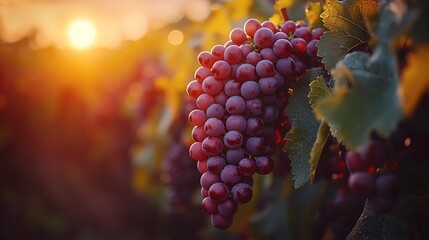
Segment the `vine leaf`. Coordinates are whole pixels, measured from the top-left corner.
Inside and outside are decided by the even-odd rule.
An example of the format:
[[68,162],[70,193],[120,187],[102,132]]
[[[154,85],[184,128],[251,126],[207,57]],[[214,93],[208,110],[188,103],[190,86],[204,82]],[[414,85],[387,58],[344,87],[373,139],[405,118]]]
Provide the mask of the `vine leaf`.
[[[317,134],[316,140],[311,150],[310,155],[310,178],[311,182],[314,180],[317,166],[322,152],[325,144],[330,134],[330,127],[326,121],[322,120],[322,122],[319,127]],[[309,84],[310,88],[310,91],[308,95],[310,105],[314,109],[314,105],[321,101],[326,97],[330,95],[332,91],[327,86],[323,77],[324,76],[319,76]]]
[[402,103],[404,111],[408,115],[412,114],[418,103],[423,94],[429,90],[429,72],[427,68],[427,63],[429,59],[429,45],[424,45],[419,48],[413,53],[410,54],[409,58],[408,63],[402,74],[402,80],[400,86],[400,91],[402,98]]
[[306,18],[307,18],[309,23],[309,27],[312,29],[320,27],[323,28],[323,23],[321,18],[320,15],[322,13],[323,9],[322,4],[319,2],[310,2],[307,7],[305,11]]
[[317,55],[322,58],[322,61],[328,71],[332,70],[343,57],[354,48],[367,44],[371,37],[370,19],[377,13],[377,7],[375,1],[371,0],[346,0],[342,2],[334,1],[328,1],[326,9],[321,15],[321,17],[325,27],[330,31],[326,31],[320,40],[317,45],[318,49]]
[[412,223],[411,217],[412,218],[413,207],[416,203],[416,200],[411,198],[401,198],[396,207],[391,213],[385,215],[377,214],[371,206],[370,201],[367,201],[363,211],[355,226],[347,237],[346,240],[392,240],[409,239],[409,231],[413,227],[409,225]]
[[335,80],[334,91],[335,92],[314,105],[315,110],[332,126],[337,130],[337,138],[351,148],[355,149],[366,145],[371,131],[375,130],[379,133],[385,135],[389,134],[403,115],[397,94],[398,79],[394,55],[385,45],[379,45],[374,52],[373,57],[361,52],[355,52],[348,54],[336,67],[332,73],[333,79]]
[[283,149],[288,152],[291,160],[292,173],[294,177],[294,184],[295,188],[298,188],[305,184],[310,178],[310,153],[315,141],[316,141],[318,129],[320,124],[316,119],[307,97],[310,91],[309,85],[312,80],[323,73],[321,68],[312,68],[305,73],[295,82],[293,93],[289,98],[289,104],[285,111],[285,114],[290,117],[293,122],[292,129],[286,134],[285,138],[287,142]]

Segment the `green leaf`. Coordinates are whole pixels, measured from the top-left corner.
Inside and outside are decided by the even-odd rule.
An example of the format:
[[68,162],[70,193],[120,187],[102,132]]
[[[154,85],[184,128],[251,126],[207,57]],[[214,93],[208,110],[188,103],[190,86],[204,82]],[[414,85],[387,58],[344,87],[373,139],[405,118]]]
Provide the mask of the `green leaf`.
[[[319,127],[317,134],[316,140],[310,153],[310,180],[313,181],[315,176],[316,169],[322,152],[325,144],[330,134],[330,127],[326,121],[322,120],[322,122]],[[310,101],[311,107],[314,108],[314,105],[318,103],[331,94],[332,91],[327,86],[323,77],[324,76],[319,76],[309,84],[310,88],[310,93],[309,91],[308,97]]]
[[313,182],[314,180],[317,167],[320,157],[324,148],[325,144],[329,137],[330,133],[330,128],[326,121],[322,121],[322,122],[319,127],[317,134],[316,140],[311,150],[310,155],[310,181]]
[[314,104],[316,104],[322,100],[325,97],[331,94],[331,89],[328,88],[323,77],[324,76],[319,76],[309,84],[310,88],[310,91],[308,95],[312,109],[314,106]]
[[415,199],[409,198],[402,198],[398,203],[396,208],[391,213],[384,215],[377,214],[373,209],[368,201],[366,203],[363,211],[355,226],[347,237],[347,240],[395,240],[410,239],[410,231],[413,227],[412,214],[416,203]]
[[323,23],[330,31],[326,31],[317,44],[318,50],[317,56],[322,57],[322,61],[328,71],[332,70],[343,57],[354,48],[367,44],[371,37],[370,24],[370,19],[376,14],[377,10],[375,1],[369,0],[346,0],[342,2],[334,1],[329,1],[326,9],[321,15]]
[[321,68],[312,68],[305,73],[295,82],[293,93],[289,98],[289,104],[285,111],[285,114],[290,117],[293,122],[292,129],[286,134],[285,138],[287,142],[283,149],[288,152],[291,160],[292,173],[294,177],[294,186],[297,188],[305,184],[310,178],[310,153],[315,141],[317,137],[317,132],[319,127],[319,123],[316,119],[307,97],[310,91],[309,83],[323,72]]
[[344,60],[340,62],[332,73],[333,78],[335,82],[333,93],[314,106],[316,111],[323,116],[326,121],[337,130],[337,138],[351,148],[357,148],[366,145],[371,131],[374,130],[384,135],[388,135],[403,115],[397,94],[398,79],[395,61],[395,57],[389,49],[380,44],[376,49],[372,57],[362,52],[354,52],[347,55]]

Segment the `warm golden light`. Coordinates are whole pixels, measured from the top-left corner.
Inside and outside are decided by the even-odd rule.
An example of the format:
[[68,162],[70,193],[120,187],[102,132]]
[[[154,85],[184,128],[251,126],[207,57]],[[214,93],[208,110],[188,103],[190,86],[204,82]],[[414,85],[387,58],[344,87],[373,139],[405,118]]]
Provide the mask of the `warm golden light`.
[[168,42],[171,44],[176,46],[181,44],[183,41],[184,37],[182,32],[178,30],[174,30],[170,32],[168,36]]
[[90,21],[89,20],[79,19],[80,20],[75,20],[69,25],[68,32],[68,37],[71,44],[73,48],[82,49],[87,48],[92,45],[95,41],[96,37],[96,33],[97,33],[95,25]]

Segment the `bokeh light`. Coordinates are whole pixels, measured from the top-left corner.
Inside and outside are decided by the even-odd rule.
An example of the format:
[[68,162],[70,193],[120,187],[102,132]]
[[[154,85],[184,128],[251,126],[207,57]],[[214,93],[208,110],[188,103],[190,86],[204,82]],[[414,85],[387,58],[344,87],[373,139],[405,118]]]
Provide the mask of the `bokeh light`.
[[184,36],[182,32],[178,30],[173,30],[169,33],[168,38],[168,42],[173,45],[175,46],[179,45],[183,42],[184,38]]
[[90,47],[95,42],[96,38],[97,31],[95,26],[94,23],[89,20],[83,19],[78,19],[71,22],[68,28],[68,38],[73,48],[82,49]]

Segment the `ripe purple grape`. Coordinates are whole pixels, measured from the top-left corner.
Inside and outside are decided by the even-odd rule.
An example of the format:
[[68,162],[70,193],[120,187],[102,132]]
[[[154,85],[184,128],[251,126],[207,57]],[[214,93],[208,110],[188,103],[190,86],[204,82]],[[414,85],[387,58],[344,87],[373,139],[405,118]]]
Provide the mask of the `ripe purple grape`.
[[212,96],[215,96],[221,92],[223,88],[222,82],[217,80],[216,80],[214,76],[209,76],[203,81],[202,86],[203,91],[208,94]]
[[275,93],[278,87],[277,80],[273,77],[264,77],[266,78],[261,78],[258,83],[261,93],[265,95],[271,95]]
[[231,186],[237,183],[238,183],[241,178],[241,174],[239,173],[238,168],[236,165],[226,165],[220,174],[220,179],[221,177],[222,182],[229,186]]
[[264,111],[265,107],[261,99],[257,98],[253,99],[247,100],[245,102],[246,112],[249,116],[254,117],[258,117],[262,115]]
[[207,159],[207,155],[205,153],[202,149],[202,143],[200,142],[195,142],[190,146],[189,150],[189,154],[193,160],[194,159],[196,161],[203,161]]
[[224,217],[229,218],[233,217],[236,213],[238,209],[238,204],[232,198],[228,198],[228,199],[220,203],[218,203],[218,213]]
[[195,99],[199,96],[204,93],[203,89],[202,88],[202,84],[196,80],[194,80],[190,82],[187,87],[187,91],[188,95]]
[[210,76],[214,75],[213,74],[209,68],[204,67],[200,67],[195,71],[194,76],[195,80],[196,80],[201,83],[206,77]]
[[214,104],[214,98],[210,95],[205,93],[203,94],[202,94],[197,98],[196,103],[199,109],[203,110],[203,111],[207,110],[207,108]]
[[203,126],[195,126],[192,131],[191,135],[195,142],[201,142],[208,136],[204,130]]
[[203,211],[209,214],[214,214],[218,212],[218,204],[213,200],[209,197],[205,197],[202,201],[202,202],[201,206]]
[[216,202],[221,202],[227,199],[228,197],[229,191],[227,186],[223,183],[218,182],[213,184],[212,184],[209,189],[208,192],[209,197]]
[[208,136],[210,137],[205,138],[202,143],[202,151],[208,156],[215,156],[220,154],[223,148],[223,144],[221,139],[217,137],[212,137]]
[[214,227],[218,229],[225,229],[229,228],[232,224],[233,219],[232,218],[228,218],[224,217],[218,213],[211,215],[211,222]]
[[214,57],[216,61],[221,60],[223,59],[224,51],[225,51],[225,47],[221,45],[214,45],[216,46],[212,47],[211,52],[212,56]]
[[294,34],[296,30],[296,23],[294,21],[288,20],[289,21],[285,21],[281,27],[281,31],[288,35],[289,36]]
[[207,172],[203,173],[200,179],[200,184],[204,189],[209,190],[209,189],[214,183],[218,182],[222,181],[221,180],[220,176],[209,171],[205,171]]
[[234,96],[238,96],[240,95],[241,83],[238,81],[234,79],[227,81],[224,87],[225,94],[230,97]]
[[225,157],[228,163],[231,164],[238,164],[241,159],[244,158],[245,154],[242,148],[238,148],[236,149],[228,149],[226,152]]
[[233,114],[241,114],[245,111],[246,107],[246,103],[244,99],[240,96],[233,96],[229,98],[228,99],[226,103],[226,109],[228,113]]
[[246,34],[243,29],[239,28],[234,28],[230,33],[230,40],[237,45],[241,45],[242,44],[246,41],[247,37]]
[[238,169],[239,173],[243,176],[247,176],[248,177],[253,175],[256,171],[256,165],[254,160],[250,158],[243,158],[238,164]]
[[260,137],[249,137],[246,142],[246,150],[251,154],[257,156],[262,155],[265,151],[266,147],[266,143],[264,138]]
[[274,34],[270,29],[265,27],[261,27],[255,32],[254,37],[254,41],[256,45],[259,49],[267,48],[272,46],[274,39]]
[[213,56],[210,52],[204,51],[200,53],[197,58],[200,65],[207,68],[211,68],[215,61],[214,57]]
[[237,45],[231,45],[225,49],[224,55],[224,59],[229,63],[232,64],[236,64],[241,63],[244,59],[242,51]]
[[207,134],[208,136],[215,137],[221,137],[225,130],[225,127],[223,121],[217,118],[208,118],[204,125],[204,130]]
[[255,66],[257,65],[257,63],[263,59],[261,55],[259,53],[255,52],[250,52],[246,57],[246,62]]
[[274,167],[273,161],[270,157],[264,156],[260,156],[255,159],[255,164],[256,172],[262,175],[265,175],[271,173]]
[[212,72],[215,79],[219,80],[223,80],[229,78],[231,70],[231,65],[227,62],[223,60],[219,60],[214,63],[212,68],[211,69]]
[[225,112],[223,107],[222,106],[222,105],[215,103],[213,103],[207,108],[206,113],[207,118],[213,118],[222,119],[222,116],[223,118]]
[[237,183],[237,184],[233,186],[231,190],[232,196],[235,201],[240,204],[243,204],[248,202],[251,200],[253,193],[252,189],[248,184],[244,183]]
[[245,32],[248,36],[253,38],[256,31],[260,28],[261,28],[261,22],[260,24],[259,20],[252,18],[247,20],[244,25],[244,30]]
[[260,61],[259,61],[256,66],[256,71],[260,78],[261,77],[270,77],[274,75],[275,73],[275,67],[273,63],[270,61],[265,59]]
[[236,77],[237,81],[241,82],[252,80],[256,80],[256,71],[255,66],[252,65],[247,63],[243,63],[245,64],[241,64],[237,69],[236,73]]
[[226,120],[225,126],[227,131],[233,131],[244,132],[244,131],[246,128],[246,120],[244,116],[240,115],[230,115]]
[[224,136],[224,145],[230,149],[235,149],[241,147],[241,146],[243,142],[243,137],[241,133],[237,131],[228,131]]
[[209,158],[208,158],[207,162],[207,166],[208,170],[212,172],[212,173],[219,174],[224,167],[225,167],[226,163],[226,159],[220,156],[214,156]]
[[362,172],[356,172],[351,174],[349,178],[348,184],[352,191],[361,196],[367,196],[373,191],[374,185],[374,181],[372,176],[370,173],[361,171]]
[[[242,97],[247,100],[257,98],[260,94],[260,87],[257,82],[253,81],[245,81],[241,86],[240,92]],[[261,81],[260,79],[259,82]]]
[[273,52],[279,57],[287,57],[291,54],[292,50],[292,44],[286,39],[280,39],[276,41],[275,41],[273,45]]
[[206,119],[206,115],[202,110],[198,109],[194,109],[189,113],[188,118],[189,123],[194,126],[200,126],[204,125],[205,122],[207,118]]
[[310,31],[307,27],[301,27],[295,30],[294,37],[297,38],[301,38],[307,42],[311,41],[313,37],[312,38],[312,33]]
[[249,118],[247,121],[246,130],[246,134],[249,136],[257,136],[261,134],[264,127],[264,121],[260,118]]

